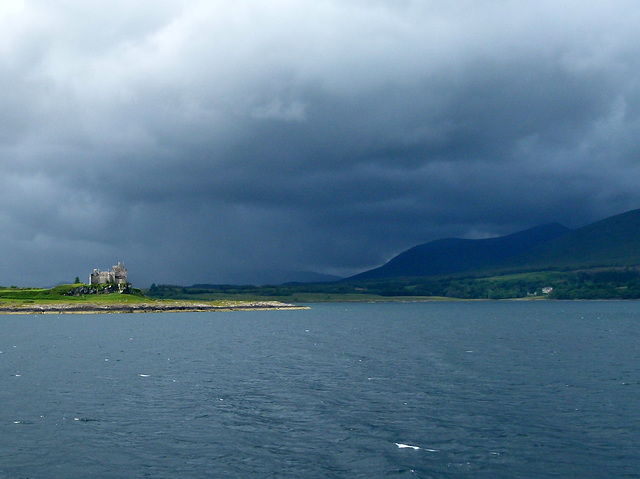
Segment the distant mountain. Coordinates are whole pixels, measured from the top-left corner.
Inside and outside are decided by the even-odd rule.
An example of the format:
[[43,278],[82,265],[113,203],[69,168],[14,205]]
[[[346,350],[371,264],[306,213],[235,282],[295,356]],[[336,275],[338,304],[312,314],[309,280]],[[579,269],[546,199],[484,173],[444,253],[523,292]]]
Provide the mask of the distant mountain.
[[607,266],[627,266],[640,265],[640,209],[610,217],[574,230],[565,235],[547,243],[538,246],[513,262],[513,266],[544,268],[552,267],[569,269],[573,268]]
[[557,223],[535,227],[530,229],[505,236],[485,239],[465,239],[453,238],[438,240],[414,247],[398,255],[382,266],[359,274],[347,280],[361,280],[382,279],[396,277],[438,276],[490,268],[508,263],[508,261],[521,257],[535,248],[568,234],[571,230]]
[[580,228],[572,230],[556,223],[544,225],[502,237],[475,240],[451,238],[439,240],[417,246],[398,255],[384,265],[349,278],[344,281],[382,279],[404,277],[420,277],[505,270],[516,271],[526,271],[548,269],[575,269],[589,267],[622,267],[640,265],[640,209],[607,218]]

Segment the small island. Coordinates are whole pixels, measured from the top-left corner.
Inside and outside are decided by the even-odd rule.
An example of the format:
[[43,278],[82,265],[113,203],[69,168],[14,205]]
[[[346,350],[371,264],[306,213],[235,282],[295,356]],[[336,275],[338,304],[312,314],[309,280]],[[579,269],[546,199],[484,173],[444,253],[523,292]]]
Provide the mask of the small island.
[[104,271],[94,269],[89,278],[89,284],[82,284],[77,277],[75,284],[66,284],[48,288],[36,288],[0,287],[0,314],[69,314],[112,313],[143,313],[265,310],[306,309],[303,307],[278,301],[239,301],[233,300],[199,301],[159,299],[153,299],[144,295],[141,290],[134,288],[127,280],[127,272],[123,263],[119,263],[110,270]]

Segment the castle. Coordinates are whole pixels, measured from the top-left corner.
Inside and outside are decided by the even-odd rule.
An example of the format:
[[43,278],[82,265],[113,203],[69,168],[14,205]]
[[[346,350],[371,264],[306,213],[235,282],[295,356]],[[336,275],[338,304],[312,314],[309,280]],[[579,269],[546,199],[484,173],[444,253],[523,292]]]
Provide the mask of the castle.
[[118,265],[114,265],[110,271],[101,271],[98,269],[94,269],[89,278],[89,284],[127,284],[127,271],[123,263],[118,262]]

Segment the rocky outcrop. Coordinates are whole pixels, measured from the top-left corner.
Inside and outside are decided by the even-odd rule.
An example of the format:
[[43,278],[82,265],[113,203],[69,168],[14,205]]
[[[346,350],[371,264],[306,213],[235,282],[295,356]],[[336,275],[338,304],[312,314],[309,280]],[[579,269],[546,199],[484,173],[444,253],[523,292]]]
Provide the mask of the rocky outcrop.
[[132,287],[130,283],[116,284],[110,283],[112,284],[94,285],[81,285],[65,293],[66,296],[82,296],[96,294],[110,294],[114,293],[127,294],[132,294]]

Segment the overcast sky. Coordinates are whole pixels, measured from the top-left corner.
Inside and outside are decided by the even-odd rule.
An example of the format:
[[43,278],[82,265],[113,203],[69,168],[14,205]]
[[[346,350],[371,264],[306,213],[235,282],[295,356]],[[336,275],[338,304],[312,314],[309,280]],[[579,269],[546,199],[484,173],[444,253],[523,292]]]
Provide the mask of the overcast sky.
[[154,283],[256,283],[294,279],[288,272],[306,271],[348,276],[376,266],[413,245],[444,237],[477,238],[505,234],[550,221],[574,227],[640,206],[640,4],[636,1],[309,0],[1,0],[0,5],[0,285],[50,286],[125,260],[133,285],[145,288]]

